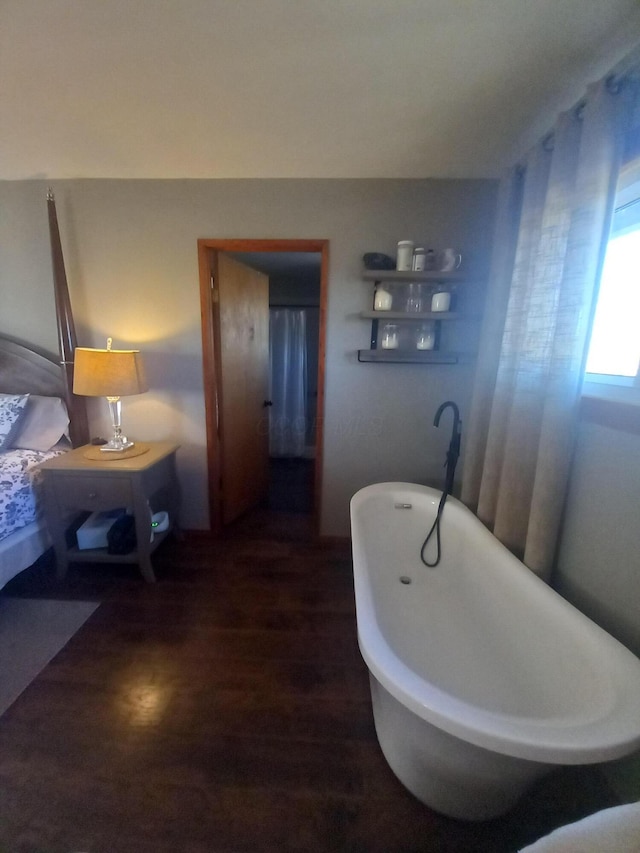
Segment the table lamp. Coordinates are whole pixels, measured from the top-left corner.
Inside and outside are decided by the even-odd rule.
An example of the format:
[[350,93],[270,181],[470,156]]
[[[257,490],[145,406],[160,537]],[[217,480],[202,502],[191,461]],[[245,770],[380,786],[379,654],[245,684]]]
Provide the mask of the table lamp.
[[122,434],[121,425],[121,397],[146,392],[148,388],[143,368],[141,356],[139,350],[115,350],[111,349],[112,339],[107,338],[107,349],[95,349],[78,347],[75,349],[73,390],[76,395],[106,397],[109,407],[114,432],[112,438],[99,449],[105,452],[121,452],[134,446],[134,442]]

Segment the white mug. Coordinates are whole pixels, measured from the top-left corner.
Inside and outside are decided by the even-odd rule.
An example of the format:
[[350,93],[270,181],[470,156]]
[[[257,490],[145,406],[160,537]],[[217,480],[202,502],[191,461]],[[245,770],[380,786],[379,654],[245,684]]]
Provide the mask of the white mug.
[[447,272],[453,271],[459,268],[461,264],[462,258],[461,254],[457,252],[452,248],[447,248],[443,250],[441,257],[440,271]]
[[449,292],[442,291],[434,293],[432,297],[431,308],[431,312],[449,312],[451,296]]

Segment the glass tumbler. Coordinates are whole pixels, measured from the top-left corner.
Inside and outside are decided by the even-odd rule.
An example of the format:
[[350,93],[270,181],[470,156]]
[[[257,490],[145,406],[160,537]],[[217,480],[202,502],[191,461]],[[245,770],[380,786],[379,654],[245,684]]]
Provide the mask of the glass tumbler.
[[405,309],[408,313],[420,313],[423,309],[422,289],[420,284],[416,283],[410,283],[408,286],[408,294]]

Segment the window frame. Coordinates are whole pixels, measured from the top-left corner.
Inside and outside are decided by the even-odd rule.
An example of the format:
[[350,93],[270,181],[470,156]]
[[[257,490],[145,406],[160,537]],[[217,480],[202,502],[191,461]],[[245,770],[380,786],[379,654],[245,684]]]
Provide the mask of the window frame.
[[[612,374],[589,373],[585,371],[583,379],[582,397],[589,397],[640,406],[640,362],[635,376],[627,376]],[[635,204],[639,207],[637,211],[638,229],[640,231],[640,153],[636,150],[628,157],[625,165],[620,169],[619,184],[616,194],[616,207],[614,215]],[[612,237],[629,230],[628,225],[611,231]],[[640,336],[640,324],[637,331]]]

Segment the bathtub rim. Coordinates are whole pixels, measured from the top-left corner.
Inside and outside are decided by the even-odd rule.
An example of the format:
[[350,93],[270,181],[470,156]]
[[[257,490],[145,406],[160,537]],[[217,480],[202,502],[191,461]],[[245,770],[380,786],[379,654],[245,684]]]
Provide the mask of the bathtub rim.
[[614,701],[608,712],[593,720],[574,723],[572,717],[526,717],[478,708],[426,682],[397,656],[388,645],[374,618],[373,598],[364,567],[363,543],[357,539],[358,527],[357,514],[361,504],[370,496],[399,490],[437,503],[442,492],[430,487],[408,482],[391,481],[367,485],[354,494],[350,504],[354,579],[359,649],[370,671],[392,696],[423,719],[468,742],[512,757],[553,764],[583,764],[604,762],[628,755],[640,747],[640,662],[633,653],[562,597],[512,555],[463,503],[452,497],[447,500],[464,513],[482,538],[488,537],[522,568],[522,584],[537,595],[543,590],[554,597],[556,607],[584,634],[586,642],[597,650],[600,658],[598,669],[612,684]]

